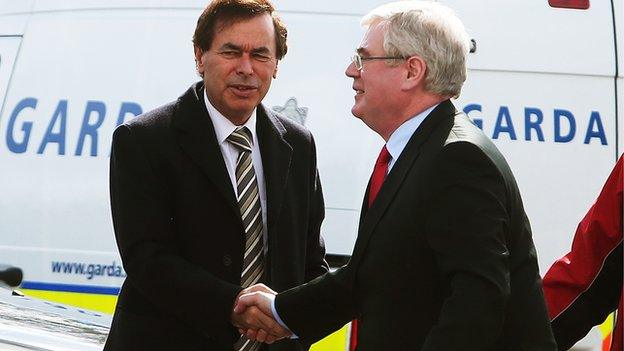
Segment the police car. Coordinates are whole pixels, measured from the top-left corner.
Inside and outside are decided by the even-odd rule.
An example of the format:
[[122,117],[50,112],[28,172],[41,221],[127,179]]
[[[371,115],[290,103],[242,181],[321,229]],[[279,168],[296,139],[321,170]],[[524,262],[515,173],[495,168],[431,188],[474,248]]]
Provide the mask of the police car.
[[19,285],[21,278],[21,271],[18,279],[15,267],[0,267],[0,349],[14,351],[92,351],[101,350],[108,333],[108,328],[111,322],[111,317],[103,313],[95,312],[25,296],[17,291],[12,291],[10,287]]

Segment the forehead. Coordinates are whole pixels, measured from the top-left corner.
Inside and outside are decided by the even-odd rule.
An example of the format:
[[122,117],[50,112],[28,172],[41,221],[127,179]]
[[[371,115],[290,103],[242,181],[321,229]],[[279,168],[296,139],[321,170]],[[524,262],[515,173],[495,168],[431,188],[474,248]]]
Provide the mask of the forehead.
[[236,20],[230,23],[225,24],[217,22],[215,34],[213,43],[213,47],[218,48],[225,44],[231,44],[242,47],[256,48],[265,47],[271,50],[275,50],[275,32],[273,22],[271,16],[267,13],[249,18]]
[[381,54],[384,52],[383,47],[383,42],[385,30],[385,26],[381,22],[377,22],[370,25],[364,35],[359,45],[358,52],[368,54]]

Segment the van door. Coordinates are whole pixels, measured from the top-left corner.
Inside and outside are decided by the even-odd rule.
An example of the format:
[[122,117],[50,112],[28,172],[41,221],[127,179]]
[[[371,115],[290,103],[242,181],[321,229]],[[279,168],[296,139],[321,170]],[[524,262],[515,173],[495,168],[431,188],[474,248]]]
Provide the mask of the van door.
[[3,116],[3,112],[5,103],[6,93],[8,89],[15,61],[20,45],[22,37],[20,36],[0,36],[0,116]]

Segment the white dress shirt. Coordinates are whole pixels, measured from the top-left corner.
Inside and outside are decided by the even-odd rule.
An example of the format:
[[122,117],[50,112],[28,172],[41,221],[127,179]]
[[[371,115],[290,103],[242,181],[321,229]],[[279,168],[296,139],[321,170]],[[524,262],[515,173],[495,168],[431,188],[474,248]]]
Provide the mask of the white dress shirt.
[[[238,126],[234,124],[216,109],[210,102],[204,89],[203,93],[206,107],[214,127],[217,140],[219,144],[230,179],[235,196],[238,198],[238,194],[236,176],[236,164],[240,151],[226,139]],[[258,184],[263,226],[262,230],[263,240],[263,247],[265,255],[268,251],[266,199],[266,189],[261,155],[256,130],[256,109],[254,109],[250,117],[243,126],[247,127],[250,131],[252,136],[252,161]]]
[[388,164],[388,173],[390,172],[396,161],[400,156],[412,136],[425,119],[439,104],[436,104],[406,121],[393,132],[387,142],[386,147],[391,157],[391,159]]

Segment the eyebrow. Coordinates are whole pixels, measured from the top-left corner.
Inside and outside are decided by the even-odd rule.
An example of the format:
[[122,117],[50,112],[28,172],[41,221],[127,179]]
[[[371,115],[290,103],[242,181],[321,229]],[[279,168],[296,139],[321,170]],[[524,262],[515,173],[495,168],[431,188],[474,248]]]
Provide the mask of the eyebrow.
[[241,51],[241,48],[238,46],[234,44],[230,43],[224,43],[220,48],[220,50],[234,50]]
[[268,48],[264,47],[259,47],[261,48],[256,48],[252,50],[252,53],[266,54],[270,54],[270,50]]
[[[224,44],[220,47],[220,50],[228,50],[243,51],[243,49],[239,46],[229,42]],[[267,54],[271,52],[268,48],[264,47],[258,47],[260,48],[255,48],[250,52],[255,53]]]
[[369,51],[366,49],[362,47],[360,47],[356,49],[356,52],[359,54],[369,54]]

